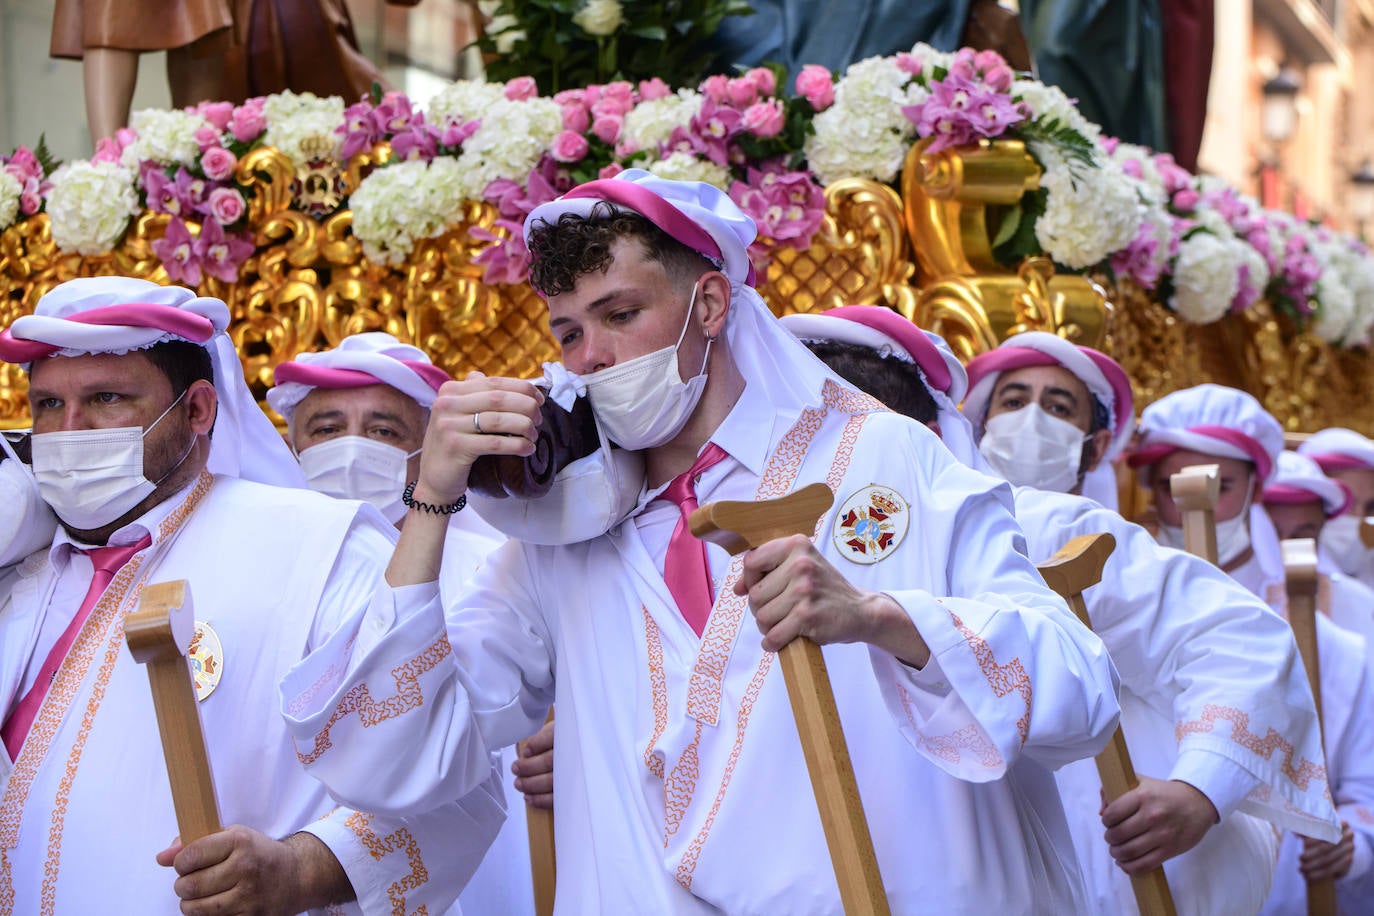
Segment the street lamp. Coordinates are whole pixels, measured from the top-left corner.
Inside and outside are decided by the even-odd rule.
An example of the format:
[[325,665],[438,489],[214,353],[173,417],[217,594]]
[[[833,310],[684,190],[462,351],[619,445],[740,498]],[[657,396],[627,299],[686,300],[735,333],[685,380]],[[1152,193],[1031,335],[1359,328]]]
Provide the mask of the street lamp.
[[1297,96],[1301,89],[1300,74],[1285,64],[1277,73],[1262,85],[1263,101],[1261,124],[1264,137],[1270,144],[1281,144],[1291,137],[1296,127],[1297,117]]
[[1351,212],[1356,221],[1361,238],[1365,238],[1365,227],[1367,222],[1374,218],[1374,165],[1368,157],[1350,177],[1353,188],[1350,204]]

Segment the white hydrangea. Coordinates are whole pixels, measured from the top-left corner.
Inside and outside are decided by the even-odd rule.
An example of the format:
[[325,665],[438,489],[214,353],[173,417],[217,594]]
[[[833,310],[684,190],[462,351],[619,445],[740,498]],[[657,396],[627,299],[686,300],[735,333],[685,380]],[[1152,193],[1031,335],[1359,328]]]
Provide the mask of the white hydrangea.
[[1182,318],[1191,323],[1204,324],[1214,322],[1226,314],[1237,292],[1239,283],[1237,253],[1226,241],[1208,232],[1198,231],[1186,238],[1181,242],[1173,273],[1174,294],[1169,304]]
[[491,106],[504,99],[504,84],[487,82],[479,80],[460,80],[451,84],[430,100],[428,107],[428,122],[441,125],[450,120],[466,121],[481,118]]
[[1163,181],[1155,164],[1151,151],[1141,146],[1120,142],[1109,157],[1121,166],[1124,174],[1127,163],[1136,163],[1140,173],[1139,179],[1129,173],[1125,176],[1136,183],[1137,191],[1146,203],[1153,206],[1166,206],[1168,196],[1163,185]]
[[1331,344],[1341,344],[1354,327],[1356,316],[1355,301],[1339,270],[1326,270],[1316,282],[1315,297],[1318,303],[1316,318],[1312,325],[1312,331],[1323,340]]
[[933,78],[933,71],[937,66],[948,70],[954,59],[955,55],[951,52],[942,52],[923,42],[917,42],[911,49],[909,53],[921,64],[922,76],[928,79]]
[[338,157],[341,138],[335,131],[344,124],[344,100],[338,97],[319,98],[311,93],[295,93],[288,91],[266,97],[263,111],[266,127],[263,142],[280,150],[298,167],[321,155]]
[[145,109],[133,113],[128,126],[136,133],[136,139],[122,151],[120,165],[136,170],[140,161],[151,160],[161,165],[192,165],[200,159],[200,148],[195,138],[196,131],[211,125],[203,116],[180,110]]
[[123,235],[131,217],[140,212],[139,198],[135,188],[135,172],[112,162],[95,163],[79,160],[60,167],[52,176],[53,185],[46,204],[53,240],[61,250],[86,255],[98,255],[109,252]]
[[867,178],[886,183],[896,179],[909,148],[916,136],[916,127],[902,112],[902,107],[922,103],[928,95],[892,58],[873,57],[853,64],[836,85],[834,105],[814,118],[815,133],[805,141],[804,151],[809,165],[824,185],[845,177]]
[[439,236],[462,217],[462,202],[469,196],[461,165],[455,158],[439,158],[430,163],[419,160],[410,160],[375,170],[364,179],[350,198],[353,220],[352,228],[368,258],[381,263],[398,264],[408,256],[417,240]]
[[1346,274],[1347,285],[1354,301],[1355,317],[1345,339],[1346,345],[1368,345],[1371,329],[1374,324],[1374,257],[1368,249],[1352,241],[1346,252],[1347,263]]
[[1044,169],[1040,184],[1047,193],[1045,211],[1036,222],[1036,238],[1043,250],[1056,262],[1072,269],[1084,269],[1100,262],[1114,252],[1125,247],[1135,238],[1145,213],[1134,184],[1121,172],[1120,165],[1104,156],[1098,156],[1096,168],[1075,164],[1076,176],[1070,169],[1068,162],[1052,147],[1036,142],[1031,150]]
[[706,159],[702,159],[690,153],[679,151],[673,153],[665,159],[653,161],[644,166],[646,170],[665,179],[685,181],[700,181],[714,186],[727,192],[732,179],[730,170]]
[[24,188],[14,176],[0,169],[0,233],[16,222],[20,207],[20,199]]
[[503,98],[490,106],[481,118],[481,125],[464,144],[458,162],[462,167],[469,198],[479,199],[487,186],[496,179],[506,178],[523,184],[562,128],[560,106],[551,99],[541,97],[516,102]]
[[1036,80],[1017,79],[1012,88],[1012,97],[1025,102],[1030,107],[1032,120],[1044,120],[1050,123],[1056,122],[1075,131],[1090,140],[1095,141],[1101,136],[1101,128],[1082,115],[1073,102],[1059,87],[1046,85]]
[[666,142],[677,127],[687,128],[693,118],[701,112],[703,97],[692,89],[679,89],[676,93],[660,99],[642,101],[625,115],[620,141],[629,151],[642,151],[657,152],[660,143]]
[[1271,273],[1267,263],[1259,251],[1247,241],[1233,236],[1226,242],[1234,254],[1238,269],[1245,267],[1247,274],[1246,285],[1262,295],[1269,282]]

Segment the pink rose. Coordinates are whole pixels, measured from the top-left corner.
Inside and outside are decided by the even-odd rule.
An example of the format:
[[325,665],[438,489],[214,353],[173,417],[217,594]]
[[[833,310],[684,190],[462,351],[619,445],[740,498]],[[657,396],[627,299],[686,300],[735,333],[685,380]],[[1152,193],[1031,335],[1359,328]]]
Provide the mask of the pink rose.
[[584,133],[590,128],[591,117],[586,107],[580,104],[564,105],[561,110],[563,129],[577,133]]
[[589,151],[589,141],[580,133],[565,130],[559,133],[554,139],[551,153],[558,162],[569,163],[577,162],[585,158]]
[[769,138],[777,136],[784,128],[785,118],[781,102],[777,100],[771,100],[750,105],[743,114],[743,128],[761,138]]
[[521,101],[533,98],[538,95],[538,87],[533,77],[527,76],[521,76],[508,81],[505,86],[504,92],[506,99],[514,101]]
[[618,163],[611,163],[599,169],[598,178],[603,179],[608,179],[613,178],[624,170],[624,166]]
[[264,114],[260,103],[255,106],[251,101],[235,109],[230,125],[230,130],[238,142],[249,142],[254,140],[263,133],[266,127]]
[[743,77],[753,83],[758,93],[765,96],[773,95],[776,90],[776,75],[771,69],[764,67],[756,67],[747,72]]
[[623,128],[624,118],[620,115],[605,114],[597,117],[591,127],[592,131],[599,139],[608,144],[614,144],[618,138]]
[[648,101],[664,98],[672,94],[671,88],[661,78],[656,77],[639,83],[639,92],[641,100]]
[[729,78],[722,75],[714,75],[709,77],[701,84],[700,91],[708,97],[718,102],[728,101],[728,94]]
[[804,65],[796,80],[796,91],[809,102],[816,111],[822,111],[830,107],[834,102],[834,81],[829,71],[824,66],[810,64]]
[[1006,63],[1000,63],[996,66],[988,69],[984,73],[984,82],[991,88],[999,92],[1007,92],[1013,84],[1015,77],[1014,72]]
[[1175,209],[1182,212],[1192,212],[1197,206],[1200,199],[1198,192],[1190,188],[1186,188],[1175,193],[1172,199],[1172,204]]
[[204,152],[210,148],[219,146],[220,142],[220,131],[212,126],[206,125],[196,130],[194,137],[200,150]]
[[217,131],[224,131],[228,126],[234,112],[234,105],[229,102],[205,102],[196,107],[197,112],[214,126]]
[[739,109],[743,109],[755,103],[758,98],[758,90],[754,82],[742,77],[729,80],[727,84],[727,96],[730,104]]
[[42,200],[37,182],[32,180],[25,188],[20,197],[20,210],[23,215],[30,216],[38,212],[42,204]]
[[558,104],[564,107],[575,104],[579,105],[590,104],[586,100],[586,90],[582,89],[570,89],[558,92],[553,96],[553,100]]
[[204,151],[201,162],[201,167],[207,178],[218,181],[230,179],[234,173],[238,159],[232,152],[222,147],[216,146]]
[[909,52],[902,52],[896,55],[896,61],[900,70],[903,72],[913,76],[920,76],[923,71],[922,61]]
[[113,138],[106,137],[97,141],[95,152],[91,161],[97,163],[103,162],[116,163],[120,161],[122,149],[118,141]]
[[634,86],[630,82],[621,80],[610,83],[602,87],[601,100],[613,100],[624,112],[629,110],[635,105],[634,94]]
[[233,188],[218,188],[211,192],[208,201],[208,213],[220,225],[227,226],[237,222],[243,217],[245,210],[245,203],[241,194]]

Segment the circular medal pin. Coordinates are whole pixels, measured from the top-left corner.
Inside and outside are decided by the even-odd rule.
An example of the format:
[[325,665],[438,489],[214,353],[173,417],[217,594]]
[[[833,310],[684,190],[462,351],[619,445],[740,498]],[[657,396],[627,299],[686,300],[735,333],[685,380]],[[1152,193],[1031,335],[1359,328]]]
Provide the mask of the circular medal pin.
[[188,665],[192,678],[198,701],[203,701],[213,693],[220,681],[223,673],[224,655],[221,642],[216,632],[207,622],[196,620],[194,624],[194,632],[187,651]]
[[906,535],[909,523],[909,509],[905,500],[894,490],[875,484],[871,484],[850,496],[835,515],[832,535],[835,546],[842,555],[853,562],[866,565],[876,563],[893,553]]

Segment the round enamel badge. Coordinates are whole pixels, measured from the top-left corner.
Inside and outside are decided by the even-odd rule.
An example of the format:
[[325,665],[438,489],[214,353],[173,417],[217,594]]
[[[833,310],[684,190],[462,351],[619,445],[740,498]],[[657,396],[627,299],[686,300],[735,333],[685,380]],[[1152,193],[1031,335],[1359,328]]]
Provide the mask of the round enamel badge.
[[859,564],[873,564],[893,553],[908,531],[909,511],[906,501],[895,491],[879,485],[870,485],[848,498],[836,514],[833,529],[833,540],[840,553],[848,559]]
[[204,701],[216,688],[222,676],[224,657],[221,641],[215,631],[204,621],[196,620],[194,624],[194,632],[187,651],[188,665],[194,685],[198,701]]

